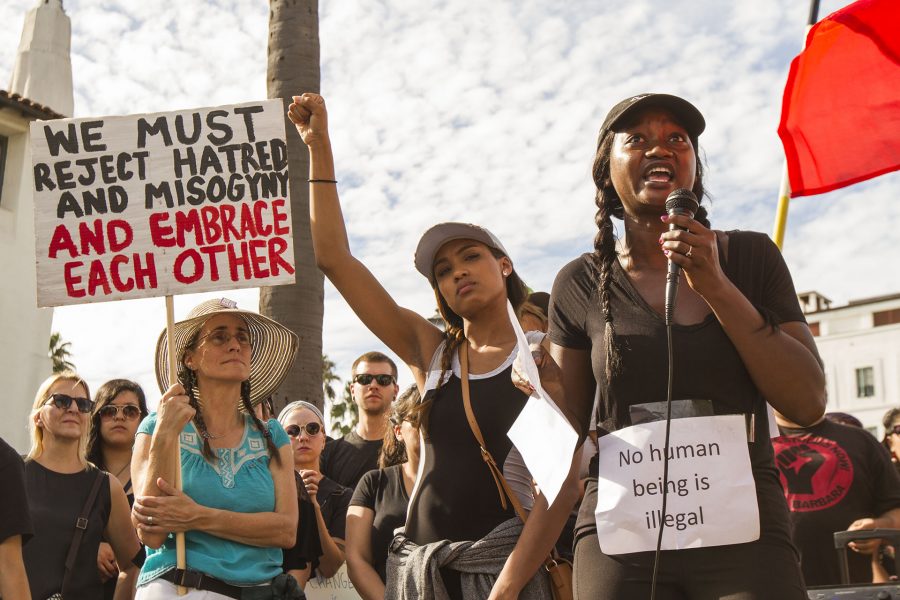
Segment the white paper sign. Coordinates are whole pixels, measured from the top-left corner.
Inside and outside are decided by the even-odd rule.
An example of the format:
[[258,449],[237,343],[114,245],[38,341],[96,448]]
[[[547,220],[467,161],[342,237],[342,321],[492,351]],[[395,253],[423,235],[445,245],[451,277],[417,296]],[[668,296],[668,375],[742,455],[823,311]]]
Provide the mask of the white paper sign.
[[357,593],[353,584],[348,575],[346,563],[330,578],[324,578],[312,577],[307,583],[305,590],[307,600],[361,600],[361,596]]
[[508,313],[518,340],[518,358],[535,392],[527,401],[525,406],[508,432],[508,436],[520,453],[526,466],[550,505],[554,502],[568,474],[577,442],[578,435],[559,408],[541,386],[538,369],[531,353],[528,342],[512,307],[508,301]]
[[[703,547],[749,542],[759,538],[759,514],[747,443],[745,418],[740,414],[676,419],[671,421],[666,525],[662,543],[663,550]],[[599,439],[599,469],[596,516],[600,548],[609,555],[655,550],[661,519],[665,421],[657,421],[622,429]]]
[[31,126],[37,269],[37,304],[41,307],[291,283],[295,281],[283,104],[279,99],[244,104],[130,116],[34,121]]

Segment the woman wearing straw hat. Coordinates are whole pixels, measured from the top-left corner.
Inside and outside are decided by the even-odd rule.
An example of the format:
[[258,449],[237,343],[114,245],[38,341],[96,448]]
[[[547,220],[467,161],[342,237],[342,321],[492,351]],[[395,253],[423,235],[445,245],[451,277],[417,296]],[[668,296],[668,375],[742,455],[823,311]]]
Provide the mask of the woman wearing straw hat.
[[[486,591],[480,587],[489,578],[472,576],[466,553],[447,555],[428,565],[435,578],[414,577],[411,568],[392,573],[390,561],[387,576],[388,598],[400,593],[398,586],[414,586],[413,595],[434,593],[433,588],[446,588],[451,597],[540,598],[549,591],[536,576],[577,497],[577,482],[573,477],[549,510],[544,496],[538,495],[523,529],[501,488],[500,477],[487,467],[465,416],[463,382],[470,381],[472,409],[492,457],[505,476],[516,475],[530,481],[524,469],[511,467],[518,457],[505,434],[524,406],[528,395],[511,383],[512,364],[516,351],[516,334],[507,312],[508,301],[516,309],[526,297],[526,290],[501,242],[485,228],[463,223],[442,223],[425,232],[415,253],[415,268],[430,282],[446,326],[446,333],[412,311],[400,307],[365,266],[351,255],[336,189],[324,99],[309,93],[294,97],[288,114],[310,151],[310,206],[311,228],[317,264],[369,329],[410,367],[423,398],[420,420],[423,436],[420,476],[412,495],[404,536],[391,558],[411,547],[450,542],[493,544],[504,531],[506,545],[491,553],[494,582]],[[411,577],[399,583],[403,574]]]
[[[292,364],[298,348],[297,336],[281,325],[252,311],[239,310],[234,302],[224,299],[205,301],[193,309],[185,320],[175,324],[172,337],[180,381],[169,382],[167,366],[168,339],[164,330],[156,347],[157,379],[164,393],[155,412],[142,422],[136,439],[132,475],[138,496],[132,513],[140,536],[149,549],[139,580],[138,599],[174,597],[177,583],[202,598],[239,597],[248,589],[270,584],[281,587],[295,580],[281,573],[282,549],[294,545],[297,521],[297,504],[290,449],[286,434],[275,419],[263,424],[252,408],[275,391]],[[175,533],[185,532],[186,571],[176,569]],[[179,459],[181,463],[183,491],[173,487]],[[274,597],[299,598],[302,594],[294,583],[293,590]]]

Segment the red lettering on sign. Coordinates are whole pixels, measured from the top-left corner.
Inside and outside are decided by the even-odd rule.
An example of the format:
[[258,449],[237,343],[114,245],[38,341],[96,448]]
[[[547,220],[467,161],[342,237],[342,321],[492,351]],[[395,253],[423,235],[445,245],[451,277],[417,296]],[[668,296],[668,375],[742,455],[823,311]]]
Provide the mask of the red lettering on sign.
[[[107,235],[109,242],[109,247],[111,252],[119,252],[129,246],[133,240],[133,231],[131,227],[126,221],[117,219],[107,222]],[[119,239],[117,232],[121,232],[121,239]]]
[[254,218],[250,204],[241,204],[241,232],[240,239],[246,239],[249,237],[256,237],[257,233],[254,221]]
[[267,207],[267,202],[259,200],[254,203],[254,216],[257,228],[260,234],[264,236],[270,235],[272,231],[272,227],[264,224],[262,213]]
[[276,276],[280,275],[279,266],[283,268],[288,274],[293,274],[295,271],[294,267],[281,256],[288,248],[287,242],[282,238],[276,237],[268,240],[269,252],[269,261],[271,268],[271,272],[272,276]]
[[79,261],[72,261],[74,262],[69,262],[64,265],[64,279],[68,296],[74,298],[80,298],[85,296],[86,292],[82,289],[76,289],[75,286],[81,282],[82,278],[72,272],[74,269],[83,265],[83,262]]
[[102,288],[103,294],[108,296],[111,292],[111,290],[105,269],[101,260],[96,259],[91,262],[88,277],[88,286],[87,291],[90,296],[96,295],[98,288]]
[[271,202],[273,216],[274,232],[277,235],[286,235],[290,233],[290,225],[282,226],[279,224],[287,222],[289,216],[281,210],[285,205],[285,199],[276,199]]
[[235,228],[234,223],[236,212],[234,205],[226,204],[220,206],[224,237],[224,241],[227,242],[240,239],[240,232]]
[[[173,274],[177,281],[184,284],[189,284],[197,281],[203,276],[203,260],[198,251],[194,249],[187,249],[179,254],[176,258],[174,264],[174,270]],[[193,272],[189,275],[185,273],[185,263],[190,260],[192,264],[187,267],[193,267]]]
[[265,253],[267,244],[265,240],[249,240],[249,249],[254,278],[259,279],[265,278],[269,276],[269,272],[266,268],[267,257]]
[[145,282],[145,277],[149,282],[149,286],[152,290],[157,288],[157,276],[155,266],[155,258],[152,252],[147,252],[145,255],[146,266],[141,265],[140,257],[137,253],[133,254],[135,276],[137,283],[137,287],[142,290],[147,287],[147,282]]
[[128,257],[119,254],[114,256],[113,256],[110,262],[110,277],[114,286],[118,292],[127,292],[132,290],[135,286],[134,279],[130,277],[124,280],[121,278],[119,269],[122,264],[128,265]]
[[175,241],[172,237],[173,231],[173,227],[163,224],[169,219],[169,214],[165,212],[150,214],[149,222],[149,226],[151,234],[151,240],[156,247],[171,247],[175,246]]
[[[250,261],[247,250],[247,242],[241,242],[239,246],[240,254],[236,248],[237,244],[232,244],[228,245],[227,250],[230,274],[232,281],[247,280],[251,279],[251,274]],[[238,271],[238,267],[243,267],[243,277],[239,280]]]
[[65,225],[61,224],[55,228],[48,250],[49,259],[57,258],[57,253],[64,250],[69,252],[71,259],[79,255],[74,243],[68,230]]
[[95,219],[92,225],[83,221],[79,223],[79,232],[81,251],[82,255],[87,255],[91,253],[91,246],[97,255],[103,255],[106,251],[103,230],[103,224],[101,219]]
[[195,238],[194,245],[203,245],[202,231],[200,220],[197,210],[191,210],[186,213],[179,211],[175,213],[176,234],[178,247],[185,247],[185,233],[193,231]]
[[218,245],[200,248],[200,251],[207,255],[210,269],[210,279],[213,281],[219,281],[219,275],[217,261],[217,255],[221,253],[225,250],[225,244],[220,244]]

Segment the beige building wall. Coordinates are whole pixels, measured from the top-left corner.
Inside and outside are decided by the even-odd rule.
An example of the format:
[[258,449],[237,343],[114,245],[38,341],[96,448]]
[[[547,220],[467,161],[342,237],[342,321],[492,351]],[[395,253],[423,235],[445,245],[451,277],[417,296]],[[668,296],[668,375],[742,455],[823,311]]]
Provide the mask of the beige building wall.
[[29,439],[26,424],[37,386],[52,372],[51,361],[47,355],[53,310],[49,309],[37,309],[36,302],[35,260],[30,144],[28,140],[29,120],[9,107],[0,110],[0,134],[8,138],[7,154],[0,200],[0,255],[2,259],[2,276],[0,280],[0,319],[3,342],[0,346],[0,381],[3,391],[2,400],[3,416],[0,420],[0,436],[22,453],[28,451]]

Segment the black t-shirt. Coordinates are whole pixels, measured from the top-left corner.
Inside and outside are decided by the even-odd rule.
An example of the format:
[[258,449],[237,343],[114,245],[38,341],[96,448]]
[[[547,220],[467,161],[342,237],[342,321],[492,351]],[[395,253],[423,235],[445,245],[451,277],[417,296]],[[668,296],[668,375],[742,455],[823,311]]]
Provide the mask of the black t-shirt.
[[409,501],[403,478],[402,465],[396,465],[380,470],[373,470],[364,475],[357,486],[349,506],[360,506],[373,510],[375,514],[371,534],[372,565],[383,581],[386,580],[386,563],[388,550],[394,535],[394,530],[404,525]]
[[[664,317],[651,308],[633,286],[618,261],[613,261],[610,295],[617,344],[621,353],[622,369],[611,381],[607,380],[605,370],[605,318],[598,296],[598,278],[588,253],[565,266],[556,277],[551,297],[548,334],[553,342],[563,347],[590,351],[593,373],[598,386],[598,435],[631,426],[630,409],[631,405],[666,400],[668,353]],[[790,544],[788,516],[768,435],[765,400],[754,384],[738,353],[714,315],[710,314],[699,324],[673,326],[674,372],[673,399],[710,399],[715,414],[755,414],[755,441],[748,444],[760,515],[761,540]],[[720,247],[720,262],[725,274],[754,306],[770,315],[775,323],[804,320],[788,270],[778,249],[763,233],[730,231],[727,261]],[[596,533],[595,517],[597,484],[594,478],[588,482],[576,526],[576,539]],[[590,475],[597,476],[597,457],[591,461]]]
[[[421,477],[417,482],[411,499],[405,533],[408,538],[420,545],[442,540],[461,541],[480,539],[499,524],[516,515],[509,501],[506,510],[502,507],[496,483],[481,454],[480,449],[466,418],[459,377],[453,373],[442,387],[426,392],[425,401],[432,400],[423,437]],[[469,385],[472,408],[486,444],[496,463],[503,468],[513,445],[506,434],[526,404],[527,396],[513,385],[511,379],[511,356],[505,365],[489,376],[481,378],[470,377]]]
[[[65,560],[74,534],[76,522],[92,488],[98,471],[93,465],[75,474],[62,474],[47,469],[32,459],[25,463],[26,484],[30,508],[34,525],[34,537],[22,550],[32,597],[40,600],[60,591],[65,571]],[[102,597],[103,591],[97,568],[97,552],[111,512],[111,497],[108,475],[104,473],[99,492],[89,514],[87,527],[81,541],[70,579],[70,586],[65,592],[65,600],[95,600]]]
[[26,492],[23,460],[15,450],[0,437],[0,487],[3,491],[0,495],[0,543],[15,535],[21,535],[23,544],[32,537],[33,529]]
[[283,567],[284,571],[307,568],[307,564],[317,561],[322,554],[321,541],[318,530],[315,510],[302,479],[299,474],[295,472],[295,480],[298,496],[298,524],[295,544],[292,548],[283,550]]
[[318,486],[317,498],[327,530],[333,538],[345,539],[346,513],[353,494],[353,490],[338,484],[324,475]]
[[342,438],[336,440],[328,439],[320,457],[320,469],[323,474],[342,486],[354,489],[363,475],[369,471],[378,468],[378,457],[383,444],[383,440],[365,440],[353,429]]
[[[789,508],[794,541],[800,553],[802,571],[807,585],[835,585],[840,583],[839,563],[834,546],[833,532],[846,530],[853,521],[864,517],[875,518],[892,509],[900,507],[900,480],[887,452],[868,431],[823,420],[819,424],[803,429],[780,428],[782,436],[773,440],[777,463]],[[872,581],[870,557],[848,551],[851,582],[863,583]]]

